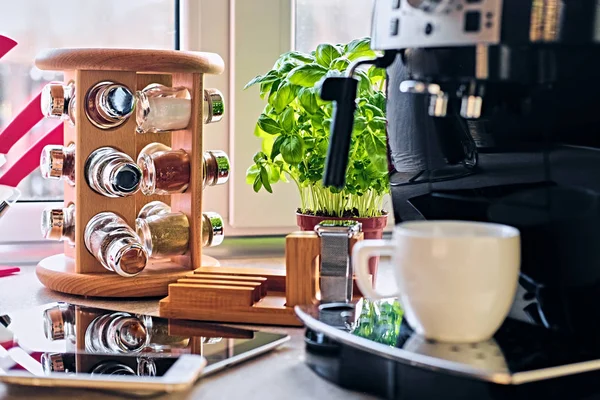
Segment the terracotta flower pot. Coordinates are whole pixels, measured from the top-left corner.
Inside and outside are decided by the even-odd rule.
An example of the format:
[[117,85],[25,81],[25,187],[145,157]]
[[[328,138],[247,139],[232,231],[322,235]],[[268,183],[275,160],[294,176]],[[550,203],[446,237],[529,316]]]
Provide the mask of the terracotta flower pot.
[[[365,218],[352,218],[328,217],[308,215],[297,213],[297,224],[302,231],[313,231],[316,225],[325,220],[353,220],[361,223],[365,239],[381,239],[383,236],[383,231],[387,224],[387,215]],[[378,262],[378,258],[372,258],[369,263],[369,267],[370,273],[374,276],[376,276]]]

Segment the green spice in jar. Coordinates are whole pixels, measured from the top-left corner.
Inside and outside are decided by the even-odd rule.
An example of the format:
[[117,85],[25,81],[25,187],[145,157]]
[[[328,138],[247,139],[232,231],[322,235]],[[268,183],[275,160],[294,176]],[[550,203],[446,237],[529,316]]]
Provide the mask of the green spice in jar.
[[179,255],[186,253],[189,247],[190,227],[187,216],[182,213],[170,213],[151,216],[144,219],[138,219],[137,223],[138,233],[152,258],[158,258]]

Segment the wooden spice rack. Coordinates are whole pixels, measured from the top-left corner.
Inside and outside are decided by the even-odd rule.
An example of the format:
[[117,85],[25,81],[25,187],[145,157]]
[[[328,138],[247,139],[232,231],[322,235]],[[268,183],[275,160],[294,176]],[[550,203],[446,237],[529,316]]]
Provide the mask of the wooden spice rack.
[[[169,286],[169,296],[159,302],[160,315],[164,317],[223,322],[294,326],[303,326],[295,315],[293,306],[300,305],[317,304],[319,300],[319,273],[321,240],[315,232],[296,232],[286,236],[286,270],[260,268],[210,267],[204,266],[188,274]],[[363,239],[363,233],[359,232],[350,239],[350,253],[355,242]],[[355,296],[361,296],[355,281],[354,286]]]
[[[64,131],[64,145],[75,144],[75,187],[65,183],[64,206],[75,204],[75,247],[65,244],[65,253],[47,258],[39,263],[36,270],[39,281],[52,290],[76,295],[131,298],[167,295],[169,284],[187,276],[191,269],[201,266],[218,265],[218,261],[202,254],[202,250],[203,132],[203,74],[220,74],[224,69],[223,60],[217,54],[166,50],[93,49],[53,49],[40,53],[36,59],[36,66],[43,70],[64,71],[64,83],[74,82],[77,102],[75,127],[65,122]],[[190,221],[190,248],[187,255],[174,258],[169,261],[150,261],[142,273],[132,278],[125,278],[105,269],[86,249],[83,237],[85,228],[89,220],[98,213],[108,211],[118,214],[133,228],[140,208],[155,199],[170,204],[173,211],[183,212]],[[158,141],[174,149],[184,149],[190,156],[191,175],[189,188],[184,193],[167,196],[144,196],[140,191],[134,196],[119,198],[109,198],[98,194],[89,187],[84,178],[84,165],[89,154],[102,146],[111,146],[135,159],[145,145]],[[102,81],[110,81],[126,85],[133,93],[152,83],[186,87],[192,95],[190,123],[186,129],[167,133],[136,133],[136,123],[134,114],[123,124],[113,129],[105,130],[96,127],[87,119],[83,100],[90,88]]]

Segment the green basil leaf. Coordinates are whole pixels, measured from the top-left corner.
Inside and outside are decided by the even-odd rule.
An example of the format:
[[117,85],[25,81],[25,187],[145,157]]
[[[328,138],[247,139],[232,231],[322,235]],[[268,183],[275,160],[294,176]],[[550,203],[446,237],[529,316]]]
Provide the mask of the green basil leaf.
[[385,113],[386,107],[386,99],[383,93],[378,91],[369,99],[370,104],[374,105],[376,107],[383,113]]
[[358,133],[362,132],[366,129],[367,125],[367,121],[365,117],[360,116],[356,117],[355,117],[353,129],[354,132],[358,132]]
[[282,130],[280,126],[276,121],[264,114],[261,114],[258,120],[257,125],[258,125],[260,129],[269,134],[278,134],[282,132]]
[[258,124],[255,125],[254,134],[255,136],[263,138],[262,137],[268,136],[268,134],[261,129]]
[[269,193],[273,193],[272,187],[271,187],[269,179],[269,174],[265,167],[261,167],[260,170],[260,178],[261,182],[264,187]]
[[346,70],[350,64],[350,61],[345,57],[340,57],[338,58],[332,62],[330,68],[337,70],[342,72]]
[[256,192],[258,192],[262,186],[261,178],[260,174],[258,174],[255,179],[253,183],[253,190]]
[[387,171],[387,146],[385,140],[385,135],[377,135],[370,133],[365,134],[364,137],[365,148],[367,152],[368,156],[370,160],[378,170],[382,172]]
[[352,41],[346,46],[346,50],[345,55],[349,60],[353,61],[359,58],[366,57],[373,57],[377,54],[370,48],[370,37],[364,37],[366,38],[356,39]]
[[269,176],[269,182],[272,184],[277,182],[281,180],[281,176],[280,169],[278,166],[272,165],[268,165],[266,166]]
[[268,96],[267,100],[269,105],[273,107],[274,105],[274,99],[278,89],[281,83],[281,79],[278,79],[271,83],[271,87]]
[[369,128],[373,130],[381,130],[385,131],[387,123],[387,119],[381,116],[374,116],[373,119],[368,122]]
[[266,135],[262,137],[261,148],[262,152],[266,155],[267,155],[271,154],[273,145],[276,139],[279,135],[272,135],[266,134]]
[[270,82],[265,82],[261,83],[260,88],[260,96],[263,100],[264,99],[266,95],[270,93],[273,83],[273,81],[268,81]]
[[315,58],[310,55],[303,53],[295,51],[285,53],[285,57],[289,59],[292,59],[304,62],[305,63],[311,63],[315,62]]
[[331,127],[332,122],[332,118],[325,118],[323,121],[323,126],[326,132],[329,134]]
[[323,77],[327,73],[327,69],[321,65],[314,63],[299,66],[290,71],[287,76],[287,79],[293,84],[305,87],[311,87]]
[[284,76],[288,74],[287,73],[297,66],[298,66],[298,63],[293,61],[286,61],[285,63],[278,68],[277,72],[282,75]]
[[285,136],[281,135],[279,136],[278,136],[273,144],[270,155],[271,160],[274,160],[280,153],[280,148],[285,139]]
[[285,162],[292,164],[296,164],[301,162],[304,155],[304,146],[303,139],[298,135],[295,134],[286,136],[280,148],[282,156]]
[[259,174],[260,172],[260,168],[258,165],[254,164],[247,169],[246,174],[246,183],[249,184],[253,184],[256,178]]
[[329,44],[319,44],[316,50],[316,61],[321,65],[328,68],[332,62],[332,61],[336,59],[342,55],[340,51],[335,47]]
[[305,137],[303,138],[305,146],[305,150],[310,150],[314,148],[315,147],[316,139],[315,137]]
[[287,107],[280,116],[279,118],[279,122],[284,132],[291,133],[294,129],[295,124],[295,120],[294,109],[291,107]]
[[386,79],[386,70],[382,68],[377,68],[373,66],[373,67],[369,68],[368,73],[369,78],[370,78],[373,83],[381,81]]
[[299,87],[288,82],[284,80],[284,82],[277,90],[273,98],[272,104],[270,101],[270,103],[278,114],[282,112],[296,97]]
[[317,101],[317,96],[314,90],[310,88],[301,88],[298,94],[298,99],[301,105],[307,113],[311,114],[315,114],[318,112],[319,108]]
[[267,159],[267,158],[264,152],[260,151],[262,152],[257,152],[253,157],[253,161],[257,164],[258,164],[262,161]]
[[377,107],[370,104],[366,104],[365,103],[364,108],[371,111],[373,117],[383,117],[384,115],[384,113]]
[[263,83],[272,82],[277,79],[278,79],[277,73],[273,71],[269,71],[267,74],[263,75],[259,75],[255,77],[245,85],[244,89],[246,89],[258,83]]
[[359,92],[364,92],[371,93],[373,92],[373,88],[370,80],[366,72],[362,70],[359,70],[354,73],[359,77],[359,89],[358,87]]

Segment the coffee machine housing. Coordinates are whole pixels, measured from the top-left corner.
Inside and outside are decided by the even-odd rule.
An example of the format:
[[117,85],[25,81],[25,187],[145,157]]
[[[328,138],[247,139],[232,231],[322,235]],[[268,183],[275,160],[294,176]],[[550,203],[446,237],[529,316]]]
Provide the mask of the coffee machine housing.
[[[591,338],[600,333],[600,313],[595,306],[600,296],[600,158],[600,79],[600,8],[595,0],[375,0],[371,46],[383,54],[374,64],[387,67],[387,109],[391,191],[396,222],[423,219],[446,219],[494,222],[515,226],[521,231],[523,256],[519,291],[510,316],[550,329]],[[351,137],[343,121],[353,109],[344,107],[344,99],[335,98],[337,106],[325,179],[326,184],[339,185],[345,171],[343,142]],[[344,97],[352,90],[340,90]]]

